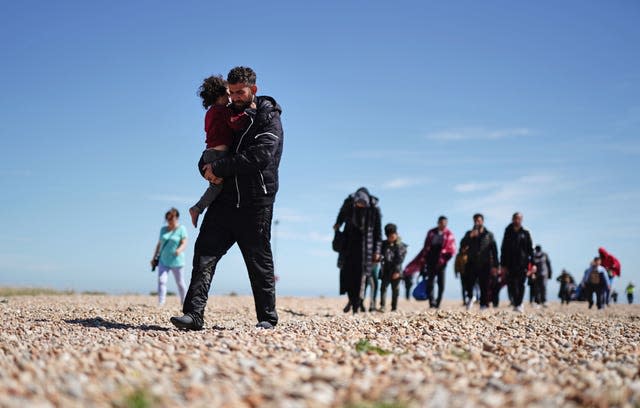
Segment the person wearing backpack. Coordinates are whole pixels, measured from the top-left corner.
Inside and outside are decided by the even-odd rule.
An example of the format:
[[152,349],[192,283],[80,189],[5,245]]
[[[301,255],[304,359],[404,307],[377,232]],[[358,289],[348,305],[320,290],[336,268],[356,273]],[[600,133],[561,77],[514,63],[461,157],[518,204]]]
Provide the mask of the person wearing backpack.
[[605,291],[610,289],[610,283],[606,269],[601,264],[601,257],[595,257],[592,262],[590,267],[586,269],[581,283],[581,287],[585,294],[585,297],[589,303],[589,308],[592,308],[593,304],[593,294],[596,293],[596,301],[598,310],[604,308],[604,299]]

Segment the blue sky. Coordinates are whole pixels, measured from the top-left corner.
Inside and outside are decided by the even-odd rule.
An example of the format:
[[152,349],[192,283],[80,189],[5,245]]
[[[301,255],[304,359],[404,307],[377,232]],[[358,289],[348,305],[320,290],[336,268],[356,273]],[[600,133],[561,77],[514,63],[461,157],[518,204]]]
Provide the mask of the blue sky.
[[[413,257],[439,214],[446,214],[458,241],[472,223],[472,213],[482,212],[499,241],[513,211],[523,211],[525,225],[548,253],[557,275],[562,267],[579,276],[601,245],[621,259],[623,277],[616,285],[620,293],[628,281],[640,282],[640,224],[636,211],[640,197],[638,177],[640,154],[640,6],[637,1],[487,2],[351,1],[247,3],[244,9],[223,8],[212,2],[4,2],[0,7],[0,141],[0,212],[5,215],[0,233],[0,285],[44,286],[65,289],[147,293],[157,286],[148,265],[166,209],[176,205],[184,215],[206,187],[195,167],[204,143],[203,112],[196,91],[202,79],[240,65],[252,66],[258,74],[259,93],[274,96],[284,109],[285,148],[281,166],[281,190],[276,201],[274,239],[280,295],[338,295],[337,255],[330,250],[331,227],[343,198],[362,185],[380,198],[384,222],[395,222]],[[251,292],[240,254],[235,248],[221,261],[211,293]],[[458,299],[460,290],[449,266],[446,297]],[[183,216],[190,238],[189,259],[197,232]]]

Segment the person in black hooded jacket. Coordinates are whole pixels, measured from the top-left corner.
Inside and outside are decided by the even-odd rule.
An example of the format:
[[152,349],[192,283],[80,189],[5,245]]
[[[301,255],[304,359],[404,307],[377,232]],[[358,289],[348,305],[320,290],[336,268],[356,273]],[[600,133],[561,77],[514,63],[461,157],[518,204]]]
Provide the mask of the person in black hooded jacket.
[[274,327],[278,321],[276,306],[274,265],[270,242],[273,205],[278,188],[278,169],[283,148],[283,133],[280,119],[281,109],[272,97],[257,96],[256,73],[249,67],[236,67],[230,71],[227,78],[234,116],[239,123],[233,123],[231,127],[238,130],[234,135],[234,140],[227,156],[209,164],[198,164],[207,180],[218,185],[225,179],[221,193],[206,212],[195,245],[191,281],[183,306],[183,317],[171,317],[171,322],[180,329],[199,330],[204,326],[204,312],[212,279],[217,263],[233,244],[237,243],[242,253],[248,272],[253,293],[258,323],[256,327],[268,329]]
[[473,215],[474,226],[472,230],[467,231],[460,244],[460,250],[467,255],[467,260],[464,266],[464,273],[462,274],[465,290],[465,297],[467,310],[472,307],[472,300],[474,296],[474,288],[478,283],[480,290],[480,308],[484,309],[488,308],[490,300],[490,289],[491,276],[497,274],[498,258],[497,248],[493,233],[486,229],[484,225],[484,215],[477,213]]
[[343,244],[339,251],[338,267],[340,268],[340,294],[348,294],[349,302],[345,309],[345,313],[351,309],[355,314],[363,308],[365,281],[372,278],[372,267],[374,262],[380,261],[382,239],[380,210],[378,206],[378,198],[371,195],[367,189],[362,187],[345,199],[337,217],[334,228],[337,232],[344,223]]
[[522,305],[529,266],[533,259],[533,247],[531,235],[522,225],[523,215],[517,211],[512,217],[512,223],[506,227],[501,247],[501,267],[506,269],[506,278],[513,305],[515,311],[522,312]]

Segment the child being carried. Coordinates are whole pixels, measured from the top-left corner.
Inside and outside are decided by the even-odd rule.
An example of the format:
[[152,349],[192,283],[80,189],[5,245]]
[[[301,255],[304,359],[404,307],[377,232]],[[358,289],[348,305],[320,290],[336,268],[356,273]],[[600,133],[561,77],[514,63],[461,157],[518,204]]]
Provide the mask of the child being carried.
[[[205,116],[206,150],[202,153],[202,162],[209,164],[216,160],[226,156],[228,150],[233,140],[233,132],[230,126],[231,111],[229,107],[229,94],[226,81],[220,76],[212,76],[205,79],[199,90],[199,94],[202,99],[202,104],[205,109],[208,109]],[[198,218],[220,193],[222,186],[211,183],[200,199],[189,211],[193,225],[197,227]]]

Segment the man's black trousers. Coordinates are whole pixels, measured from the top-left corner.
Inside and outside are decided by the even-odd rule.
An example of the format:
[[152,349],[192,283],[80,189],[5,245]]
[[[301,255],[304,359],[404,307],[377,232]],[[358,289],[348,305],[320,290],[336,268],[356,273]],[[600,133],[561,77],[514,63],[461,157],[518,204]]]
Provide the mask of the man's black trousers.
[[221,257],[237,242],[247,268],[253,294],[257,318],[259,322],[266,321],[276,326],[278,320],[275,305],[275,280],[273,259],[270,241],[273,206],[239,208],[214,201],[205,214],[195,245],[191,281],[184,303],[183,312],[191,316],[200,328],[204,322],[204,313],[212,278],[215,273],[216,266]]
[[602,309],[604,305],[604,295],[605,289],[604,285],[599,284],[595,285],[590,283],[587,283],[584,288],[586,300],[587,300],[589,304],[589,308],[591,308],[593,304],[593,294],[596,293],[596,304],[598,309]]
[[398,299],[399,295],[399,290],[400,278],[394,280],[388,279],[383,279],[381,283],[381,293],[380,291],[381,299],[381,308],[385,308],[386,302],[387,290],[390,284],[391,286],[391,292],[392,294],[391,307],[394,312],[397,308]]
[[464,276],[463,276],[467,301],[467,302],[471,302],[475,283],[478,282],[480,287],[480,306],[489,306],[489,294],[490,288],[489,288],[491,273],[491,265],[473,266],[467,263],[465,270]]
[[512,297],[511,300],[514,307],[521,306],[523,302],[525,291],[525,286],[527,279],[527,271],[526,267],[511,267],[507,266],[507,283],[509,291]]
[[[441,266],[433,265],[427,265],[428,282],[427,285],[427,295],[428,293],[430,307],[439,307],[440,305],[445,286],[445,276],[446,264]],[[434,287],[437,279],[438,289],[437,296],[434,296]]]
[[543,277],[539,276],[538,276],[534,283],[536,286],[536,298],[535,300],[537,304],[545,304],[547,300],[546,295],[546,289],[547,279]]

